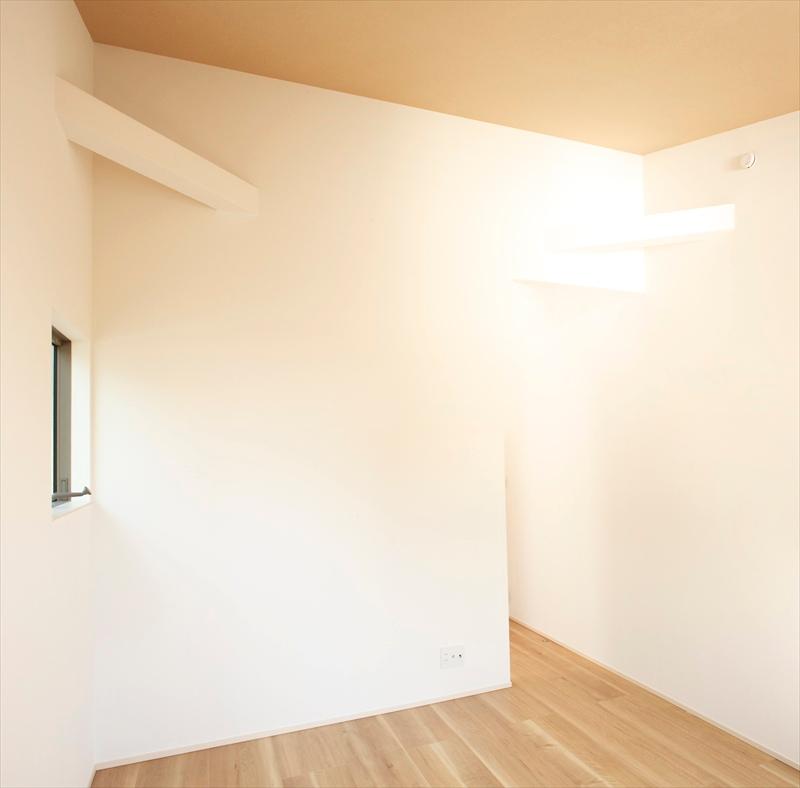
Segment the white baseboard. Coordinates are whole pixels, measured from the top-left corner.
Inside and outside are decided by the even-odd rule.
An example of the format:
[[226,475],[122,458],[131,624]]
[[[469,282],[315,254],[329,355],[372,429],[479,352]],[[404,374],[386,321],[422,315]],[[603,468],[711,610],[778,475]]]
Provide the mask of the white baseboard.
[[366,711],[362,713],[340,717],[321,720],[298,725],[251,733],[246,735],[142,754],[135,756],[98,763],[95,767],[95,771],[176,755],[227,745],[245,742],[267,737],[325,726],[390,713],[481,694],[511,687],[511,682],[500,684],[453,695],[436,697],[403,705]]
[[752,740],[738,732],[725,726],[714,720],[705,716],[694,709],[659,691],[628,676],[574,648],[554,638],[516,617],[510,616],[510,620],[549,640],[596,665],[668,702],[732,736],[759,750],[769,756],[795,769],[800,769],[799,765],[788,758]]

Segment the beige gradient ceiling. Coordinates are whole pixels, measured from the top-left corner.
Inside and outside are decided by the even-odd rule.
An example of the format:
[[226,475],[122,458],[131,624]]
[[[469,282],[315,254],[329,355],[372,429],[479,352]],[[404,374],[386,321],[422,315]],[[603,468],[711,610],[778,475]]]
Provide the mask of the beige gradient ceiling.
[[75,0],[87,27],[95,41],[292,81],[640,153],[646,153],[799,109],[800,103],[800,2],[796,0],[553,0],[354,0]]

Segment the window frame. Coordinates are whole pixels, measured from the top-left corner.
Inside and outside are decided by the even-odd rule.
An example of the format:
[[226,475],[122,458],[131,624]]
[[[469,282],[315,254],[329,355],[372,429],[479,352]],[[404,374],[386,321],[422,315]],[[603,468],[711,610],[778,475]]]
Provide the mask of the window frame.
[[[51,480],[52,493],[70,492],[71,476],[71,340],[53,326],[52,331],[52,365],[51,372],[52,390],[51,419],[52,423]],[[53,508],[68,501],[52,501]]]

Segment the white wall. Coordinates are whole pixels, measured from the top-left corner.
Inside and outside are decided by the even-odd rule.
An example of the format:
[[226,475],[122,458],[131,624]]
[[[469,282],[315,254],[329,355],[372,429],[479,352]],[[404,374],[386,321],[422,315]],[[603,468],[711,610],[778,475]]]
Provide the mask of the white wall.
[[[73,2],[0,2],[0,91],[2,192],[0,196],[2,232],[0,236],[1,282],[0,465],[2,615],[1,652],[2,719],[0,723],[0,782],[4,786],[87,786],[93,768],[91,668],[92,652],[90,506],[53,521],[50,503],[50,328],[54,324],[75,341],[76,376],[88,379],[88,345],[91,327],[92,156],[66,142],[53,108],[54,77],[61,76],[91,91],[93,46]],[[75,456],[76,483],[88,483],[88,393],[83,386],[75,402],[73,425],[81,456]]]
[[[647,251],[647,291],[642,295],[552,287],[520,289],[515,300],[517,401],[509,432],[509,539],[512,616],[647,685],[790,760],[798,762],[798,674],[799,654],[798,436],[798,114],[792,114],[650,155],[644,158],[646,209],[653,212],[727,202],[737,203],[737,230],[713,240]],[[758,152],[758,162],[752,170],[738,169],[735,159],[749,149]]]
[[[794,761],[798,760],[797,114],[645,157],[645,195],[650,211],[736,201],[740,226],[730,238],[649,252],[645,295],[553,286],[509,286],[510,268],[525,263],[545,226],[641,210],[641,158],[575,143],[219,69],[97,46],[97,95],[260,186],[263,213],[255,220],[218,214],[100,159],[95,164],[96,497],[100,534],[97,557],[97,759],[101,762],[473,691],[507,681],[503,429],[507,453],[513,615]],[[49,502],[49,329],[54,322],[88,346],[91,335],[91,157],[65,142],[52,109],[53,76],[91,88],[92,47],[72,3],[3,3],[2,7],[2,574],[2,785],[79,785],[88,782],[93,761],[89,702],[92,653],[90,507],[53,522]],[[468,664],[461,671],[439,671],[439,646],[465,644]],[[755,170],[736,170],[733,158],[749,148],[760,153]],[[509,346],[513,372],[510,402],[503,372]]]
[[[102,762],[483,689],[508,681],[506,551],[504,496],[504,324],[513,252],[526,254],[548,214],[562,217],[612,195],[623,209],[641,209],[641,160],[635,156],[395,105],[101,45],[96,50],[96,95],[255,184],[263,194],[258,219],[221,215],[100,159],[95,165],[96,512],[99,522],[98,760]],[[464,669],[441,672],[438,648],[460,643],[467,649]]]

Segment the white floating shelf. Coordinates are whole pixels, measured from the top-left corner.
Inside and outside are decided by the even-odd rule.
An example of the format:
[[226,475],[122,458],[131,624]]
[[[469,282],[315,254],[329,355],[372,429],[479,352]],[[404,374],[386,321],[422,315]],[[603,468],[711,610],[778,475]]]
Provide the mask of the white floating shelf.
[[56,79],[56,110],[68,139],[94,152],[217,210],[240,212],[253,215],[258,214],[258,189],[240,178],[62,79]]
[[561,229],[553,234],[548,246],[551,252],[607,252],[678,243],[701,239],[717,233],[735,229],[735,204],[723,204],[699,208],[652,214],[629,220]]

